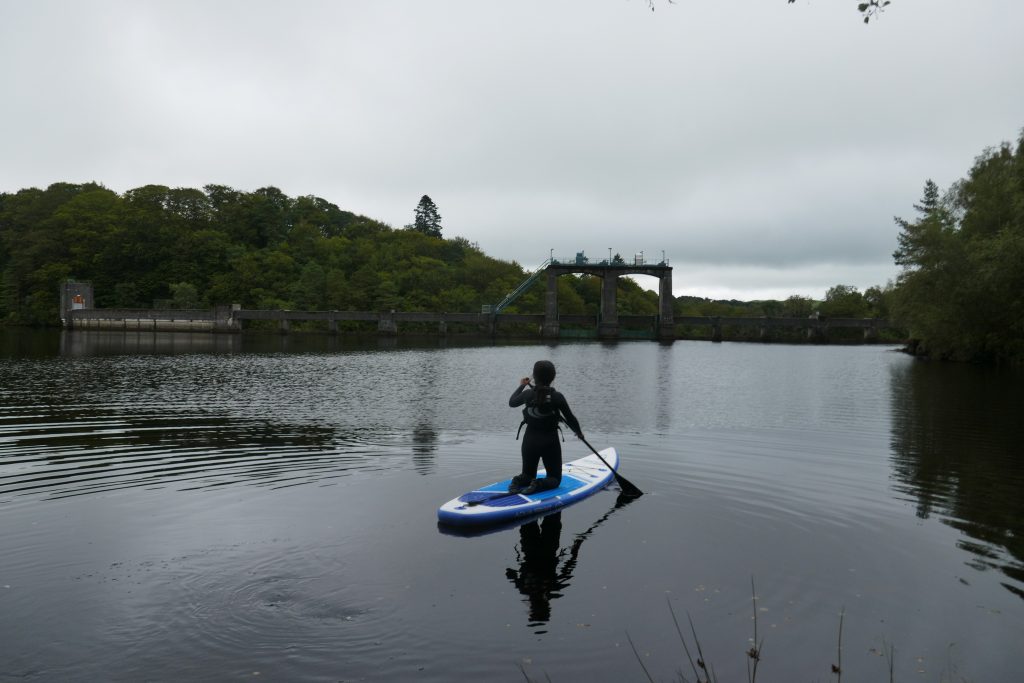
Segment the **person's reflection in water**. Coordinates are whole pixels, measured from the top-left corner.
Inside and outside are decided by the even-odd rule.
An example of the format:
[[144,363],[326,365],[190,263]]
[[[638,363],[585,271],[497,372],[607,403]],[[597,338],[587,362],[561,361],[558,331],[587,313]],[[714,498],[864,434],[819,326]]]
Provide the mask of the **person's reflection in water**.
[[[559,546],[562,527],[560,511],[548,515],[539,522],[535,520],[520,526],[520,543],[517,551],[518,569],[506,568],[506,576],[528,600],[530,627],[542,627],[551,619],[551,600],[562,596],[562,591],[568,587],[577,564],[580,548],[584,541],[615,512],[638,499],[620,494],[611,508],[586,530],[576,535],[570,548],[564,549]],[[547,630],[537,630],[539,635]]]
[[[530,626],[539,626],[547,622],[551,615],[550,599],[561,597],[561,591],[568,586],[582,537],[577,540],[569,551],[560,549],[561,511],[546,516],[539,524],[536,520],[520,526],[519,569],[506,568],[506,575],[523,595],[528,597]],[[567,554],[569,558],[559,571],[559,563]]]

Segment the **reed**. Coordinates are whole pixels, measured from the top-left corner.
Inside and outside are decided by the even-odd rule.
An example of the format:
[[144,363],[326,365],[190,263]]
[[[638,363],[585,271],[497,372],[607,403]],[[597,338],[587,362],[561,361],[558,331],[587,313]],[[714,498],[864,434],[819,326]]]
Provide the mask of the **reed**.
[[[665,600],[692,675],[692,680],[681,668],[676,671],[678,683],[720,683],[714,667],[707,659],[691,615],[687,612],[689,636],[685,635],[670,598]],[[756,683],[759,665],[763,652],[764,640],[759,631],[756,587],[753,578],[751,584],[751,596],[753,632],[751,646],[746,652],[748,683]],[[829,680],[842,683],[843,675],[843,637],[845,614],[845,606],[839,611],[835,661],[831,666]],[[881,655],[885,658],[889,683],[896,683],[895,671],[896,651],[894,645],[883,640]],[[949,654],[947,647],[947,660],[938,683],[969,683],[968,679],[958,675]],[[626,631],[627,640],[646,680],[655,683],[654,679],[630,634]],[[523,664],[518,664],[526,683],[540,683],[528,675]],[[550,677],[545,673],[546,683],[551,683]]]
[[753,578],[751,578],[752,605],[753,619],[753,645],[747,652],[747,657],[748,683],[755,683],[757,674],[757,667],[760,660],[763,643],[763,639],[758,640],[757,601],[756,591]]
[[[693,659],[685,638],[679,625],[678,619],[670,601],[666,600],[681,642],[695,677],[696,683],[717,683],[717,677],[714,673],[713,666],[709,666],[706,661],[691,616],[687,614],[692,635],[698,659]],[[680,670],[679,677],[683,683],[689,683],[684,674]]]
[[832,665],[832,671],[837,677],[837,683],[841,683],[842,671],[842,638],[843,622],[845,614],[845,607],[843,607],[840,612],[837,645],[837,662]]

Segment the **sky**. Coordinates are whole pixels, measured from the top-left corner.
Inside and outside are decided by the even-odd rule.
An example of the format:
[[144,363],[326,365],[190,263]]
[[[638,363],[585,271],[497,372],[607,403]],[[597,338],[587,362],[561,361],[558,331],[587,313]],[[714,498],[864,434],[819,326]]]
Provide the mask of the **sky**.
[[[0,193],[64,182],[97,182],[119,193],[148,184],[196,188],[213,183],[248,191],[272,185],[292,197],[312,195],[399,228],[409,223],[422,194],[437,203],[445,237],[463,236],[494,257],[536,269],[548,256],[605,258],[611,253],[671,263],[675,295],[750,300],[800,295],[819,299],[837,283],[864,289],[895,279],[896,215],[911,218],[927,178],[945,189],[966,174],[985,148],[1017,140],[1024,126],[1024,4],[1018,0],[899,0],[865,26],[852,0],[656,0],[652,12],[645,0],[481,0],[105,1],[0,0]],[[641,286],[657,290],[655,278],[638,277]]]

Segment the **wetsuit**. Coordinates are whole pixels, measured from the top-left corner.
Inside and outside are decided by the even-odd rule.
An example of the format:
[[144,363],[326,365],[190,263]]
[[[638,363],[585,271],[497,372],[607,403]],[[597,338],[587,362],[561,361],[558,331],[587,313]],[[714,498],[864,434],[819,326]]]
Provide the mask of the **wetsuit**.
[[523,416],[526,427],[521,446],[522,468],[520,475],[513,479],[513,483],[521,487],[527,485],[535,479],[539,462],[543,460],[546,476],[537,482],[537,491],[558,487],[561,479],[561,451],[558,428],[560,416],[575,434],[581,434],[581,429],[578,421],[571,411],[564,396],[559,392],[552,390],[545,402],[541,404],[537,403],[538,392],[527,385],[520,385],[509,399],[510,408],[524,405]]

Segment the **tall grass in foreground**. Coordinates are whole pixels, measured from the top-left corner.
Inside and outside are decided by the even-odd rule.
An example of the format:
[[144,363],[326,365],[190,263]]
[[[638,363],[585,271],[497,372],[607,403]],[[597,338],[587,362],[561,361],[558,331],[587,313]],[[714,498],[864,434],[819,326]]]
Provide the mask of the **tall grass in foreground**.
[[[691,642],[685,635],[670,600],[666,599],[667,605],[693,677],[689,678],[682,668],[678,670],[676,680],[680,683],[723,683],[718,677],[712,664],[706,658],[691,616],[687,613]],[[763,636],[759,638],[757,599],[753,578],[751,582],[753,625],[752,646],[746,651],[747,673],[748,683],[756,683],[759,664],[761,660],[764,642]],[[845,606],[839,614],[835,662],[831,666],[829,681],[843,683],[842,657],[843,624],[845,617]],[[883,641],[881,655],[885,658],[888,670],[888,683],[895,683],[895,646]],[[955,675],[955,668],[947,660],[946,666],[939,676],[939,683],[969,683],[967,678]],[[645,679],[651,683],[656,683],[627,630],[626,637]],[[531,678],[523,664],[518,665],[526,683],[541,683],[539,679]],[[545,671],[543,680],[547,683],[554,683]]]

